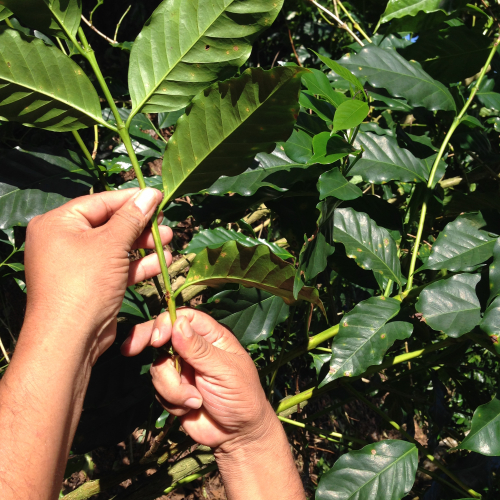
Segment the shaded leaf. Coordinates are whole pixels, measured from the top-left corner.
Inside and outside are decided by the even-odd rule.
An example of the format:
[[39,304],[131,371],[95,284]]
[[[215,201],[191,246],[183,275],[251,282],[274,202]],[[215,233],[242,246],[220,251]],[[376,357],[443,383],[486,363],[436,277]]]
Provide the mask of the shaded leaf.
[[360,450],[348,452],[338,459],[332,468],[321,477],[316,494],[316,500],[400,500],[412,489],[418,465],[418,450],[414,444],[398,440],[387,440],[368,445]]
[[266,245],[276,255],[282,259],[287,259],[293,257],[290,253],[276,244],[262,239],[257,239],[246,236],[242,233],[237,232],[232,230],[228,230],[222,227],[212,229],[203,230],[196,234],[187,247],[182,253],[199,253],[206,248],[217,248],[229,241],[236,241],[246,247],[250,247],[260,245]]
[[333,90],[329,79],[322,71],[312,68],[310,68],[308,73],[304,73],[302,77],[302,81],[313,94],[320,95],[330,102],[334,106],[338,108],[343,102],[349,99],[341,93]]
[[364,151],[362,157],[349,172],[350,175],[359,175],[366,181],[378,184],[382,184],[391,180],[398,180],[406,182],[426,182],[429,175],[428,167],[424,161],[417,158],[409,151],[399,147],[396,139],[388,136],[381,136],[370,133],[359,133],[355,143],[357,147],[363,147]]
[[79,26],[82,13],[82,0],[2,0],[2,4],[13,12],[16,17],[22,24],[38,30],[47,35],[51,35],[66,39],[68,39],[68,32],[73,38],[76,34]]
[[421,106],[431,110],[437,110],[456,111],[454,99],[448,90],[442,83],[435,80],[422,69],[419,63],[407,61],[393,49],[383,49],[372,44],[365,47],[356,55],[348,55],[339,60],[341,64],[352,71],[355,75],[363,77],[374,87],[382,87],[388,90],[392,96],[405,98],[409,104],[416,107]]
[[[175,295],[179,294],[182,289],[195,284],[202,284],[210,286],[215,286],[225,283],[236,283],[244,286],[257,288],[282,298],[289,305],[295,304],[292,291],[295,272],[295,267],[274,255],[267,246],[263,245],[247,248],[234,241],[226,242],[222,247],[215,249],[205,249],[197,255],[189,271],[185,284],[176,291]],[[320,307],[324,311],[317,289],[310,287],[303,287],[297,299],[309,301]]]
[[446,333],[450,337],[457,338],[471,331],[480,321],[480,304],[475,289],[480,279],[480,275],[460,274],[447,279],[430,284],[421,292],[416,307],[417,311],[422,313],[423,318],[432,329]]
[[294,130],[291,136],[283,145],[286,154],[291,160],[300,164],[304,164],[309,162],[313,155],[312,146],[312,139],[310,135],[300,130]]
[[351,377],[364,373],[368,367],[380,364],[386,352],[396,340],[402,340],[410,337],[414,327],[410,323],[400,322],[386,323],[399,313],[401,303],[394,299],[379,296],[370,298],[359,303],[348,313],[342,319],[339,328],[339,332],[332,344],[332,354],[329,373],[319,386],[341,377]]
[[75,153],[66,151],[44,150],[22,151],[13,149],[1,151],[2,165],[0,172],[0,229],[9,228],[13,226],[26,226],[31,219],[36,216],[58,207],[75,197],[88,193],[90,189],[97,180],[90,172],[90,167],[86,160]]
[[318,189],[320,193],[320,201],[329,196],[332,196],[341,200],[351,200],[362,196],[362,192],[360,188],[354,184],[347,181],[338,168],[334,168],[328,172],[322,174],[318,181]]
[[321,119],[325,121],[329,124],[333,122],[335,111],[335,107],[327,101],[317,98],[313,95],[306,91],[301,91],[299,98],[299,102],[301,106],[307,109],[312,109]]
[[26,125],[61,132],[85,128],[98,122],[102,124],[101,109],[98,95],[92,84],[79,66],[54,46],[49,46],[39,39],[26,36],[15,30],[0,28],[0,45],[2,49],[0,53],[0,119],[19,122]]
[[488,456],[500,456],[500,400],[495,396],[489,403],[479,406],[473,415],[471,427],[471,431],[458,447],[460,449],[464,449],[476,452]]
[[162,173],[166,200],[181,194],[197,192],[209,186],[223,174],[237,175],[251,165],[256,154],[263,152],[272,153],[276,142],[287,140],[292,131],[295,120],[298,114],[298,94],[302,69],[294,67],[281,67],[268,71],[257,68],[247,70],[238,78],[216,83],[195,98],[186,113],[178,120],[176,130],[170,139],[165,152]]
[[358,151],[340,136],[335,134],[331,136],[329,132],[323,132],[313,137],[313,146],[314,156],[310,159],[310,163],[330,164],[352,153],[354,153]]
[[205,304],[200,308],[208,313],[215,319],[228,327],[237,338],[243,346],[259,342],[268,338],[276,326],[286,320],[289,314],[289,308],[281,298],[258,289],[250,289],[242,287],[238,290],[226,290],[215,295]]
[[500,239],[497,239],[493,247],[493,260],[489,267],[489,285],[490,291],[489,302],[493,299],[500,294]]
[[351,208],[342,208],[334,210],[333,223],[333,242],[345,244],[346,253],[350,258],[355,259],[357,264],[364,269],[370,269],[384,277],[400,284],[402,279],[399,259],[397,253],[397,247],[394,240],[386,229],[378,226],[366,213],[359,213]]
[[0,5],[0,21],[2,21],[6,19],[12,15],[12,12],[4,6]]
[[481,86],[479,90],[476,94],[476,96],[483,106],[495,110],[500,111],[500,93],[494,92],[495,82],[493,79],[486,79]]
[[135,41],[130,55],[129,84],[133,110],[145,112],[173,111],[186,107],[193,97],[215,81],[231,77],[246,61],[250,55],[254,39],[272,24],[282,6],[282,0],[241,1],[225,0],[214,2],[203,0],[194,0],[187,3],[181,0],[164,0],[156,9]]
[[483,224],[477,222],[470,214],[457,216],[456,220],[446,225],[444,229],[440,232],[434,244],[433,244],[431,253],[425,265],[420,269],[447,269],[451,271],[464,271],[489,259],[493,254],[493,248],[498,239],[497,236],[479,229]]
[[129,287],[126,291],[119,314],[119,316],[123,316],[135,322],[142,322],[150,320],[151,318],[147,305],[144,298],[140,294],[135,291],[133,287]]
[[177,120],[181,116],[185,113],[185,107],[175,111],[163,113],[158,113],[158,123],[160,129],[168,128],[176,124]]
[[361,124],[368,114],[369,110],[369,105],[365,102],[357,100],[346,100],[338,108],[334,116],[333,124],[334,128],[334,131],[344,130],[354,128]]
[[489,337],[495,350],[500,354],[500,297],[496,297],[486,310],[479,326]]

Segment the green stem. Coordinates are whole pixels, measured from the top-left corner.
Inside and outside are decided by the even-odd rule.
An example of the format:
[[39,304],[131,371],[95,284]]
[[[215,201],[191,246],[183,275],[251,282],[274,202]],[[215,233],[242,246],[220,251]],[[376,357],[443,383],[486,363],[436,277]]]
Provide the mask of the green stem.
[[163,494],[168,494],[180,486],[191,482],[202,477],[211,472],[217,470],[217,463],[213,463],[200,471],[194,474],[188,476],[180,480],[164,490]]
[[309,431],[325,439],[338,443],[338,441],[330,438],[342,439],[348,441],[355,442],[364,446],[368,444],[366,441],[350,436],[342,434],[335,432],[327,432],[319,428],[300,422],[295,421],[278,415],[278,419],[284,423],[292,425]]
[[454,119],[452,124],[441,146],[430,173],[421,213],[419,224],[412,253],[411,263],[410,264],[408,282],[405,291],[406,294],[412,289],[413,281],[417,258],[422,236],[427,211],[428,203],[433,188],[434,178],[439,164],[451,138],[473,100],[476,94],[490,64],[497,50],[498,45],[500,42],[500,36],[493,45],[492,49],[475,85],[471,92],[469,97],[458,115]]
[[390,419],[385,413],[372,403],[360,393],[353,388],[350,384],[346,384],[343,386],[358,399],[366,404],[371,409],[402,434],[405,438],[416,446],[421,452],[425,454],[426,458],[432,462],[444,473],[469,495],[475,498],[480,498],[482,496],[466,485],[450,471],[424,447],[418,442],[395,422]]
[[5,22],[8,26],[9,27],[12,29],[15,29],[12,23],[8,17],[7,19],[6,17]]
[[347,10],[341,2],[340,0],[336,0],[337,3],[341,8],[347,16],[352,23],[353,25],[369,43],[372,43],[372,41],[369,37],[363,30],[359,24],[355,21]]
[[123,20],[131,9],[131,4],[127,9],[123,15],[120,19],[116,27],[116,30],[114,36],[114,41],[117,42],[117,37],[119,29]]
[[82,139],[78,131],[71,131],[74,137],[81,149],[87,159],[91,164],[94,170],[97,174],[99,179],[106,191],[110,191],[113,189],[109,185],[104,177],[103,172],[96,166],[92,157],[87,147]]

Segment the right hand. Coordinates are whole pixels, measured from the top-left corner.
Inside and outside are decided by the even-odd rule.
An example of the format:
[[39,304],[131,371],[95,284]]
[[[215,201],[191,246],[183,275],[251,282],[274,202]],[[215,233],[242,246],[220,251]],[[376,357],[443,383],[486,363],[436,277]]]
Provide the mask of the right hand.
[[182,375],[176,371],[173,360],[169,357],[162,357],[153,364],[151,372],[158,399],[167,411],[181,418],[182,427],[198,443],[225,451],[234,445],[239,446],[258,438],[264,433],[276,417],[263,391],[255,365],[249,355],[231,332],[205,313],[191,309],[183,308],[177,310],[178,318],[173,327],[168,313],[161,314],[156,320],[136,326],[122,346],[122,354],[129,356],[138,355],[148,344],[158,348],[171,340],[176,353],[181,357]]

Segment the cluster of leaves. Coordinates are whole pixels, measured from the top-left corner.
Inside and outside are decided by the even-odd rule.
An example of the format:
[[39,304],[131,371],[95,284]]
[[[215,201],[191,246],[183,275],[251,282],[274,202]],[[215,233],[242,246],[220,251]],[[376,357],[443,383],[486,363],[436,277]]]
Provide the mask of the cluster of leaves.
[[[332,405],[320,413],[341,421],[343,406],[355,399],[399,431],[398,438],[373,442],[347,420],[338,441],[328,443],[342,456],[332,464],[327,458],[315,496],[319,500],[330,498],[497,498],[500,486],[494,479],[500,453],[500,408],[496,370],[500,353],[499,133],[500,129],[499,57],[496,50],[496,6],[474,6],[465,2],[393,0],[379,9],[336,1],[344,22],[363,39],[362,46],[337,24],[330,12],[294,1],[284,6],[277,0],[221,2],[166,0],[158,5],[133,42],[109,44],[107,59],[128,62],[127,78],[116,68],[104,75],[80,25],[81,0],[3,0],[0,12],[0,137],[4,166],[0,174],[0,277],[24,289],[22,231],[30,219],[92,189],[117,189],[146,184],[165,191],[164,222],[175,229],[174,251],[192,256],[188,274],[173,285],[178,302],[209,286],[199,307],[229,327],[254,357],[271,400],[290,429],[316,421],[314,414],[304,421],[285,419],[305,403],[328,393]],[[147,374],[154,352],[125,363],[113,347],[97,365],[74,446],[78,454],[117,440],[155,416]],[[162,306],[151,298],[151,285],[128,290],[120,314],[126,326],[160,312]],[[311,387],[291,397],[284,396],[297,388],[296,374]],[[428,449],[415,440],[416,426],[426,429]],[[439,473],[427,469],[439,445]],[[114,373],[114,384],[105,394],[96,389]],[[419,476],[417,470],[433,479],[431,487]],[[196,232],[186,247],[186,228]],[[279,367],[291,362],[294,375]]]

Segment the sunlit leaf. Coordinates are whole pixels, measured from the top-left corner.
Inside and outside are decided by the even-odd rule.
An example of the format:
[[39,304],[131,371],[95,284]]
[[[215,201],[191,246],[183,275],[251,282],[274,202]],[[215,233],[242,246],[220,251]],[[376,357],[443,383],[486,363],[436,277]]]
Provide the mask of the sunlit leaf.
[[362,196],[362,192],[360,188],[354,184],[350,183],[341,173],[337,167],[321,175],[318,182],[318,189],[320,193],[320,201],[327,197],[331,196],[341,200],[351,200]]
[[312,163],[330,164],[349,155],[358,151],[340,136],[336,134],[331,135],[329,132],[322,132],[321,134],[315,135],[312,142],[314,154],[310,161]]
[[335,131],[350,129],[354,128],[361,124],[368,114],[369,110],[369,105],[365,102],[357,100],[348,100],[340,104],[334,116],[333,125]]
[[500,355],[500,297],[496,297],[491,303],[486,310],[482,319],[479,326],[490,338],[493,347]]
[[396,18],[400,18],[406,16],[414,16],[420,12],[429,13],[440,11],[447,14],[457,8],[459,4],[463,4],[467,3],[466,1],[442,0],[389,0],[389,1],[385,10],[381,17],[379,24],[382,24]]

